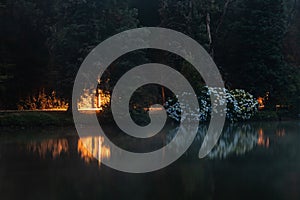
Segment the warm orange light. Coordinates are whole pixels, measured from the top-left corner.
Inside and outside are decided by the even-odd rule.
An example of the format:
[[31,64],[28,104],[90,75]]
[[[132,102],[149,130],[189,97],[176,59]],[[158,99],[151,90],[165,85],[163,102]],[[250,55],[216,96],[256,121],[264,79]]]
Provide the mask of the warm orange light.
[[258,131],[258,139],[257,143],[259,146],[263,146],[264,147],[269,148],[270,144],[270,142],[269,137],[265,138],[264,133],[262,128],[261,127]]
[[257,141],[258,145],[262,146],[260,145],[264,145],[264,134],[262,129],[259,129],[258,134],[258,143]]
[[40,157],[45,158],[47,154],[53,155],[52,156],[52,158],[55,158],[61,155],[61,153],[66,152],[68,152],[69,147],[67,139],[48,139],[50,140],[45,140],[41,142],[30,142],[27,146],[27,150],[36,153],[38,153]]
[[64,100],[56,96],[56,92],[52,90],[51,94],[46,94],[45,89],[41,89],[36,95],[29,96],[25,99],[21,100],[18,105],[18,110],[27,111],[67,111],[68,107],[68,103]]
[[77,104],[78,110],[78,111],[82,112],[91,111],[102,111],[104,106],[108,105],[110,101],[110,95],[106,93],[99,89],[95,90],[91,89],[84,89],[83,93],[80,98],[80,99]]
[[82,138],[78,140],[78,148],[77,146],[78,152],[83,160],[87,163],[89,163],[97,157],[98,163],[100,165],[102,160],[110,158],[111,153],[109,147],[103,144],[104,142],[104,138],[102,137],[85,137],[87,138]]
[[260,111],[261,110],[265,107],[264,102],[264,98],[262,97],[258,97],[257,101],[259,106]]
[[162,111],[164,109],[159,107],[157,108],[151,107],[149,108],[144,108],[145,111],[154,111],[154,112],[158,111]]

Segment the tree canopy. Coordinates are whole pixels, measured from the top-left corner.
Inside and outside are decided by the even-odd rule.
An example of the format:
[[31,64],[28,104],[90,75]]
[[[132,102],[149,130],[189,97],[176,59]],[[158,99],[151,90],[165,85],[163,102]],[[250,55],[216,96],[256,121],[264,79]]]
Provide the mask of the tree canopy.
[[[140,2],[135,0],[52,0],[7,0],[0,3],[0,53],[0,109],[14,109],[19,100],[43,88],[55,89],[58,94],[70,99],[74,78],[83,60],[94,47],[107,38],[122,31],[138,27],[151,25],[169,28],[185,33],[200,43],[213,57],[222,74],[228,89],[243,89],[253,94],[257,97],[269,93],[271,106],[278,104],[287,104],[297,106],[299,104],[300,80],[300,4],[299,0],[161,0]],[[128,67],[147,62],[158,62],[170,64],[189,78],[195,87],[200,87],[204,84],[199,76],[195,75],[192,67],[181,59],[161,52],[144,52],[130,54],[131,64],[122,59],[113,64],[125,66],[121,69],[112,66],[106,76],[110,78],[109,85],[113,86],[118,78]],[[150,91],[156,95],[162,95],[160,90],[149,89],[146,93]]]

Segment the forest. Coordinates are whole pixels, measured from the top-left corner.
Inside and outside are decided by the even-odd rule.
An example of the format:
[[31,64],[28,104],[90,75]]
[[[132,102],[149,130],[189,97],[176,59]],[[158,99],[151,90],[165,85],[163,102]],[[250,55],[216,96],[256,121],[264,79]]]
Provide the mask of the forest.
[[[43,91],[43,95],[56,95],[63,99],[63,103],[70,102],[74,80],[81,63],[93,48],[106,39],[122,31],[140,27],[147,27],[151,26],[169,28],[183,33],[191,37],[204,47],[214,60],[218,67],[228,90],[240,89],[244,90],[263,102],[266,109],[272,110],[282,107],[295,114],[300,114],[300,0],[294,0],[142,0],[11,0],[1,0],[0,6],[0,110],[16,110],[23,100]],[[167,52],[162,52],[158,50],[148,49],[133,52],[116,60],[109,68],[101,79],[101,88],[107,92],[111,91],[120,76],[133,67],[139,64],[152,62],[168,64],[187,77],[198,92],[206,85],[199,75],[195,75],[193,67],[180,58]],[[171,96],[169,91],[162,92],[159,86],[148,86],[139,92],[145,98],[152,103],[159,102],[166,96]]]

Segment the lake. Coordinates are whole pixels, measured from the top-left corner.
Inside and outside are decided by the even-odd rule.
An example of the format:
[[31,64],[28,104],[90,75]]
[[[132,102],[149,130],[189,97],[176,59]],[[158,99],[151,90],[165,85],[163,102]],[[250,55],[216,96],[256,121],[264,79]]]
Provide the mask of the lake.
[[[206,158],[200,160],[197,155],[207,128],[205,125],[200,126],[198,134],[189,150],[178,160],[167,167],[158,171],[142,174],[131,174],[117,171],[102,164],[100,159],[110,159],[110,148],[101,144],[101,138],[88,137],[80,139],[77,135],[75,128],[57,128],[22,130],[2,130],[0,136],[0,200],[28,199],[33,200],[92,199],[135,199],[139,200],[148,199],[242,199],[277,199],[300,200],[300,121],[291,121],[289,122],[257,122],[226,125],[218,144]],[[149,151],[150,147],[162,145],[168,141],[172,135],[176,133],[176,125],[170,125],[164,129],[166,137],[157,137],[153,144],[143,145],[136,140],[128,144],[126,136],[117,134],[118,129],[111,127],[105,127],[112,132],[112,137],[124,148],[139,148],[139,151]],[[83,143],[92,145],[87,150]],[[100,158],[95,160],[94,156]]]

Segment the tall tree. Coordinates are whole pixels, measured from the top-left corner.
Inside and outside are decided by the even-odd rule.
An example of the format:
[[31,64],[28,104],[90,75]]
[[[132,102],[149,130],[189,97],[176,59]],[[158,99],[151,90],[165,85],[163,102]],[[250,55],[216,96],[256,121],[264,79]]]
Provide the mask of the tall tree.
[[112,1],[108,0],[99,1],[95,0],[91,0],[87,1],[83,0],[70,1],[60,0],[55,0],[54,9],[56,13],[56,18],[55,23],[51,28],[52,34],[47,43],[54,61],[52,64],[56,66],[59,76],[56,77],[57,88],[65,94],[67,94],[68,99],[71,100],[71,93],[74,80],[81,63],[91,50],[103,40],[121,31],[137,27],[138,22],[136,18],[137,13],[135,9],[129,8],[127,1],[119,0]]
[[247,90],[258,96],[263,95],[267,92],[271,93],[273,103],[286,103],[289,97],[290,87],[289,81],[292,75],[290,66],[284,60],[282,48],[283,40],[286,34],[287,20],[287,14],[285,4],[283,0],[238,0],[230,11],[229,17],[227,18],[226,27],[227,32],[223,34],[222,38],[217,46],[219,50],[217,59],[222,62],[228,74],[227,78],[233,88],[239,87]]
[[42,14],[33,0],[8,0],[2,3],[1,2],[0,11],[1,15],[0,20],[1,27],[0,32],[0,71],[5,74],[1,79],[1,100],[0,100],[6,109],[11,109],[16,108],[16,105],[19,99],[38,87],[42,87],[45,83],[46,77],[48,57],[47,49],[44,43],[46,37],[39,25],[42,20]]
[[[227,11],[231,4],[235,0],[198,0],[200,1],[192,0],[161,0],[161,7],[160,11],[161,15],[161,22],[160,26],[168,28],[179,31],[186,34],[194,39],[205,48],[210,55],[214,58],[215,47],[215,43],[218,38],[219,33],[222,31],[224,21],[225,21]],[[169,59],[171,63],[189,79],[196,90],[203,85],[202,77],[187,63],[173,56]],[[216,64],[220,67],[220,62]]]

